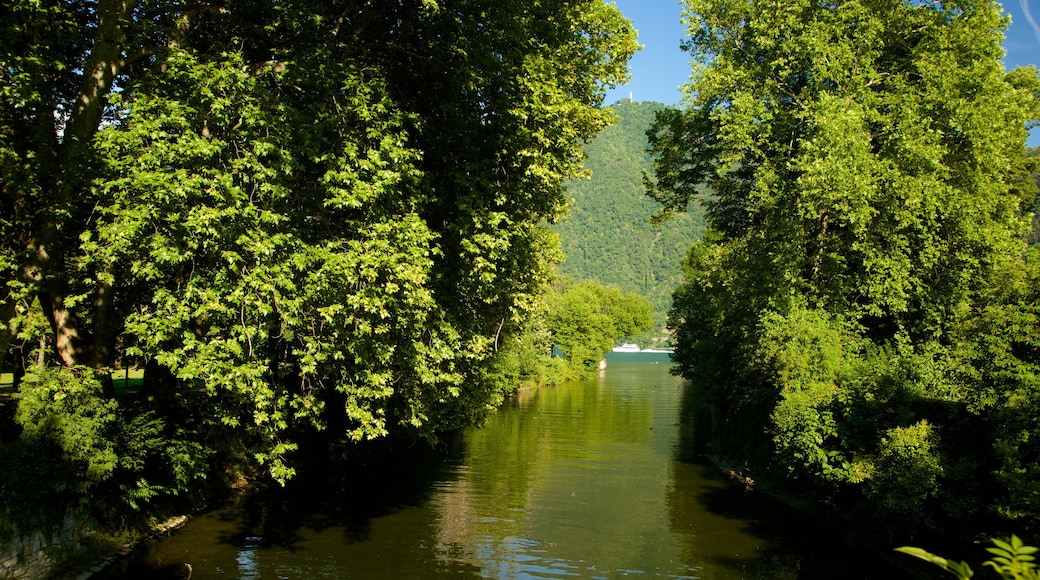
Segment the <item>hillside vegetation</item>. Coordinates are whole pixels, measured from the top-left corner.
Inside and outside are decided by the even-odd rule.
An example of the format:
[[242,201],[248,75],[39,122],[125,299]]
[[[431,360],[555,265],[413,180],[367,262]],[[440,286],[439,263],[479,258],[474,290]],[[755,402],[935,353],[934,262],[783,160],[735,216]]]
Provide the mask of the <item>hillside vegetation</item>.
[[659,226],[652,225],[649,221],[661,208],[645,195],[642,180],[643,172],[652,172],[652,161],[646,151],[646,131],[653,121],[654,113],[666,106],[655,102],[635,102],[624,100],[611,106],[620,119],[603,131],[588,145],[586,166],[592,173],[591,178],[568,181],[567,190],[572,202],[569,219],[553,227],[561,236],[566,258],[560,269],[563,274],[578,279],[592,279],[646,297],[654,305],[654,317],[658,327],[662,325],[671,302],[671,294],[681,281],[680,266],[687,250],[694,241],[700,238],[704,225],[703,214],[699,205]]

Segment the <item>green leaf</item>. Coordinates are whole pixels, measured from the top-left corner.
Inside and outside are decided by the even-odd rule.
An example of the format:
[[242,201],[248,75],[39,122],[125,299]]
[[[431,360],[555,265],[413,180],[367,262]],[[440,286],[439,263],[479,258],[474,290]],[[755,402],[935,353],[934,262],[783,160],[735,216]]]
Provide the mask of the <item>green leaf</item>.
[[954,562],[933,554],[920,548],[908,546],[894,548],[897,551],[913,556],[931,563],[952,574],[962,580],[970,579],[974,574],[966,562]]

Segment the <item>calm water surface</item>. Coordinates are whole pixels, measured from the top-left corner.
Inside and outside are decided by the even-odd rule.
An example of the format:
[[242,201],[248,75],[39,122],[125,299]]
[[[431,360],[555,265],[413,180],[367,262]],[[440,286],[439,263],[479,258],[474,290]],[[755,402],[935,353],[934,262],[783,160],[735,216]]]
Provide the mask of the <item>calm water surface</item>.
[[468,431],[446,449],[432,452],[417,449],[406,458],[262,493],[195,518],[180,531],[148,547],[147,552],[109,572],[107,578],[184,578],[190,564],[192,579],[401,578],[612,578],[625,577],[736,579],[893,578],[891,571],[869,569],[870,558],[847,555],[844,548],[822,544],[817,530],[761,495],[735,486],[692,449],[692,425],[682,412],[686,383],[669,374],[666,356],[616,355],[598,379],[519,393],[482,427]]

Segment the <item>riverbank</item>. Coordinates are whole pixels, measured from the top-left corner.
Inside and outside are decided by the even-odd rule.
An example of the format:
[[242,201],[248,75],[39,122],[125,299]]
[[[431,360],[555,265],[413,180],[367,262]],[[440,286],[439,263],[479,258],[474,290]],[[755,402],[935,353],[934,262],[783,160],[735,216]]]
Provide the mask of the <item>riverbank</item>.
[[51,580],[87,580],[119,559],[128,555],[143,542],[171,532],[183,526],[190,518],[186,515],[174,516],[148,528],[114,530],[100,524],[81,510],[68,512],[61,523],[44,528],[23,531],[12,525],[4,531],[4,540],[0,544],[0,578],[7,580],[33,580],[43,578]]
[[187,515],[181,515],[170,518],[154,527],[146,533],[134,536],[131,540],[123,542],[118,549],[103,551],[94,555],[94,563],[88,568],[84,566],[69,566],[79,569],[79,573],[75,576],[75,580],[88,580],[100,573],[119,560],[128,556],[143,543],[157,539],[162,536],[170,534],[184,526],[191,517]]
[[747,493],[761,494],[782,505],[787,509],[812,522],[821,537],[836,539],[858,553],[862,559],[884,562],[891,570],[898,572],[903,580],[929,580],[935,578],[934,571],[917,565],[906,556],[895,551],[896,546],[884,547],[857,545],[839,526],[822,516],[816,506],[760,485],[751,476],[751,471],[728,458],[717,453],[706,452],[700,455],[726,477],[732,486],[743,489]]

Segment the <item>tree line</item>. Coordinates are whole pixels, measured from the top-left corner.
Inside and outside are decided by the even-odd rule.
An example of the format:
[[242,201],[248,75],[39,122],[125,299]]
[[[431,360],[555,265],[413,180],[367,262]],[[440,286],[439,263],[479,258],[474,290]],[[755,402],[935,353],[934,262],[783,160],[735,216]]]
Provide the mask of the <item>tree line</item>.
[[656,164],[646,186],[666,215],[703,203],[709,224],[703,240],[692,246],[683,267],[685,282],[675,294],[669,322],[676,332],[678,370],[698,389],[717,451],[748,462],[758,482],[786,495],[807,500],[866,539],[881,543],[936,534],[963,538],[982,531],[1034,530],[1040,519],[1040,256],[1027,242],[1037,186],[1038,158],[1026,150],[1027,130],[1040,120],[1040,81],[1033,66],[1005,71],[1001,43],[1008,20],[996,1],[905,2],[901,0],[771,1],[686,0],[693,71],[684,109],[660,111],[648,136]]
[[[509,341],[543,303],[559,253],[559,239],[544,226],[565,215],[564,181],[582,174],[583,145],[614,119],[601,105],[607,88],[625,82],[636,33],[615,7],[598,0],[364,2],[299,0],[206,2],[157,0],[6,1],[0,39],[0,315],[0,353],[16,374],[18,439],[0,445],[6,466],[1,489],[8,510],[31,512],[36,503],[54,505],[93,495],[140,506],[179,494],[203,480],[260,469],[281,482],[294,475],[298,447],[314,436],[349,442],[395,435],[418,438],[477,422],[514,386],[491,380]],[[146,369],[139,397],[117,397],[111,371],[136,365]]]

